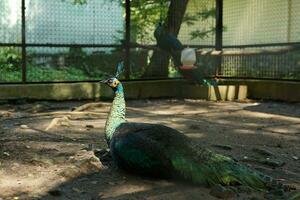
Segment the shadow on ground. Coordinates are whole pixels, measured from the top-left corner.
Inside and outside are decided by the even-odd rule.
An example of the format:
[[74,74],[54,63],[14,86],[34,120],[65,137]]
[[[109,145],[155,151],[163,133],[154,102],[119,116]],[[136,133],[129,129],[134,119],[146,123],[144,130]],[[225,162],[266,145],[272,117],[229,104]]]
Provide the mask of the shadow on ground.
[[[92,149],[107,148],[104,138],[103,130],[109,105],[105,104],[93,108],[92,112],[101,115],[70,115],[68,123],[59,125],[47,131],[44,130],[54,118],[68,116],[72,109],[85,103],[83,102],[48,102],[51,109],[40,110],[35,113],[22,109],[14,105],[1,105],[0,137],[0,160],[1,164],[0,176],[4,178],[0,180],[0,197],[10,199],[16,196],[23,199],[142,199],[216,199],[209,194],[209,188],[170,181],[145,178],[138,177],[121,172],[108,163],[104,163],[105,167],[86,164],[80,160],[73,159],[79,155],[88,156],[88,162],[92,156]],[[198,143],[217,152],[230,156],[286,183],[299,188],[300,184],[300,167],[299,160],[300,154],[299,135],[300,131],[299,104],[291,104],[266,102],[252,103],[222,102],[211,102],[191,100],[155,100],[151,101],[128,101],[128,120],[134,122],[161,123],[181,131]],[[258,194],[244,194],[234,199],[248,199]],[[260,161],[270,159],[275,162],[270,165]],[[34,103],[19,106],[32,107]],[[269,155],[263,154],[256,149],[262,150]]]

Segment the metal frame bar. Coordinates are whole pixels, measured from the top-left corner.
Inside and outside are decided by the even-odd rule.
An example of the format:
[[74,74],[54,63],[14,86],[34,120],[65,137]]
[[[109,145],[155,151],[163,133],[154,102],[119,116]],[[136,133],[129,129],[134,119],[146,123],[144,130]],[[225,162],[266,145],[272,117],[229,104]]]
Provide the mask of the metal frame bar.
[[[215,40],[215,50],[218,51],[222,51],[223,43],[223,0],[216,0],[216,9],[215,13],[216,21],[215,27],[216,29]],[[222,57],[220,56],[216,58],[216,67],[215,76],[217,76],[218,75],[220,70],[222,66]]]
[[258,44],[254,44],[238,45],[224,45],[223,48],[247,48],[264,47],[268,47],[285,46],[295,46],[300,45],[300,42],[290,42],[286,43],[272,43]]
[[[226,76],[219,75],[215,76],[207,76],[203,78],[210,79],[216,78],[218,79],[222,79],[241,80],[262,80],[277,81],[296,82],[300,82],[300,80],[298,79],[294,79],[274,78],[266,78],[260,77],[256,78],[252,77],[244,77]],[[1,84],[10,85],[31,84],[49,84],[68,83],[82,83],[86,82],[91,83],[97,83],[100,81],[96,80],[86,80],[88,81],[82,80],[84,81],[42,81],[44,82],[36,81],[26,81],[25,83],[19,82],[0,82],[0,86]],[[151,81],[170,80],[186,80],[183,78],[166,78],[168,79],[162,78],[145,78],[141,79],[124,79],[122,80],[127,82],[140,81]]]
[[124,57],[125,63],[125,75],[126,79],[130,79],[130,73],[131,75],[130,68],[130,47],[131,27],[131,7],[130,0],[126,0],[125,3],[126,4],[125,7],[126,16],[125,17],[125,59]]
[[[88,48],[107,47],[121,47],[124,45],[120,44],[60,44],[42,43],[25,43],[25,46],[28,47],[62,47],[79,47]],[[7,46],[22,47],[23,43],[19,44],[20,43],[0,43],[0,46]]]
[[[231,49],[252,48],[270,47],[274,47],[293,46],[299,46],[300,44],[300,42],[290,42],[288,43],[273,43],[255,44],[236,45],[222,45],[222,49],[221,50],[226,49],[233,48]],[[130,46],[130,48],[139,48],[150,49],[154,49],[158,47],[155,45],[144,45],[132,43]],[[184,47],[197,48],[201,49],[202,48],[209,48],[216,49],[217,51],[216,45],[191,45],[183,44]],[[1,47],[1,43],[0,45]]]
[[216,0],[216,11],[215,15],[216,19],[216,26],[215,43],[215,48],[217,51],[221,51],[223,46],[223,0]]
[[26,81],[26,71],[27,73],[26,66],[26,56],[27,58],[26,49],[26,26],[25,11],[26,9],[25,4],[25,0],[22,0],[22,6],[21,4],[22,12],[21,16],[22,18],[22,34],[21,32],[22,36],[22,82],[25,83]]
[[[26,47],[77,47],[90,48],[105,47],[109,48],[110,47],[122,47],[125,45],[119,44],[62,44],[42,43],[26,43]],[[293,46],[300,45],[300,42],[290,42],[288,43],[273,43],[255,44],[235,45],[223,45],[222,48],[247,48],[264,47],[268,47],[289,46]],[[131,43],[129,48],[143,48],[147,49],[154,48],[157,46],[155,45],[143,45],[139,44]],[[184,44],[182,45],[186,47],[197,48],[214,48],[215,50],[216,45],[188,45]],[[22,47],[22,43],[0,43],[0,47],[3,46],[3,47],[8,46],[18,47]]]
[[263,80],[276,81],[280,81],[295,82],[300,82],[300,80],[298,79],[294,79],[278,78],[264,78],[260,77],[256,78],[252,77],[242,77],[226,76],[219,75],[214,78],[223,79],[227,79],[238,80],[236,79],[243,80]]
[[291,39],[291,35],[292,33],[291,34],[292,22],[292,4],[293,4],[292,0],[288,0],[288,14],[287,29],[287,40],[289,43]]

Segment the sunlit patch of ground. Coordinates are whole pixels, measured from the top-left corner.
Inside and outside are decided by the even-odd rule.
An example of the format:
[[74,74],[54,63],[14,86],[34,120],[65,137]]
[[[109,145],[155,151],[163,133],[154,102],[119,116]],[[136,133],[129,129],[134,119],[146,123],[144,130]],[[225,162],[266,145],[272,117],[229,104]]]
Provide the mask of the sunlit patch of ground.
[[[106,102],[99,102],[96,106],[77,111],[73,109],[88,102],[40,102],[28,103],[24,102],[20,104],[0,104],[0,198],[5,199],[11,199],[15,197],[21,199],[183,199],[217,199],[209,194],[209,188],[171,181],[152,179],[134,176],[118,170],[110,162],[101,164],[94,155],[93,150],[107,148],[103,133],[104,126],[110,104]],[[160,123],[178,129],[202,145],[220,153],[230,156],[282,181],[300,189],[300,105],[268,102],[212,102],[192,100],[150,100],[145,101],[128,101],[127,117],[130,122]],[[249,199],[257,194],[242,194],[234,199]]]

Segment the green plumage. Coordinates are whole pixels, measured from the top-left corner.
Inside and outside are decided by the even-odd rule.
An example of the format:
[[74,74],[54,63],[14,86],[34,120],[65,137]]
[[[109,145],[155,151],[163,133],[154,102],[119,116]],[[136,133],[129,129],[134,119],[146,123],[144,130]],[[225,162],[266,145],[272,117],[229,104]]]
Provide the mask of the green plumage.
[[118,90],[119,91],[115,91],[115,95],[114,99],[112,103],[112,106],[109,113],[108,118],[105,125],[105,138],[108,144],[109,144],[117,127],[122,123],[126,121],[125,118],[125,111],[126,107],[125,104],[124,94],[122,85],[120,83]]
[[107,141],[110,147],[112,156],[116,164],[120,167],[135,173],[153,176],[185,179],[197,184],[212,186],[217,184],[228,185],[245,185],[257,190],[265,190],[271,179],[258,172],[238,163],[230,158],[217,154],[199,146],[183,134],[176,130],[162,125],[141,123],[129,123],[125,121],[125,104],[122,84],[120,82],[116,89],[114,88],[116,95],[107,121],[105,130]]
[[266,189],[266,182],[265,177],[254,171],[244,166],[240,165],[231,159],[223,156],[211,153],[207,158],[206,162],[204,158],[196,160],[188,155],[181,154],[176,156],[172,159],[172,163],[178,171],[184,178],[189,179],[195,183],[197,183],[210,186],[218,184],[227,185],[245,185],[249,186],[254,189],[258,190],[262,190]]

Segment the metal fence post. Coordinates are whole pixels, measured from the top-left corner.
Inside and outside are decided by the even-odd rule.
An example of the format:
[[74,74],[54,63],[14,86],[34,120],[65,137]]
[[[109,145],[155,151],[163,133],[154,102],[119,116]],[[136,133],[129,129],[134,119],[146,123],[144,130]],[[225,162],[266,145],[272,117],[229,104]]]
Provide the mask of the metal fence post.
[[291,28],[292,30],[292,0],[288,0],[288,15],[287,30],[287,42],[291,42],[291,37],[292,33]]
[[22,9],[21,7],[22,13],[22,34],[21,32],[22,36],[22,82],[25,83],[26,81],[26,34],[25,17],[25,8],[26,10],[25,4],[25,0],[22,0]]
[[125,77],[126,79],[130,79],[130,73],[131,75],[130,68],[130,27],[131,13],[131,9],[130,0],[126,0],[125,3],[126,10],[125,25]]
[[[223,44],[223,0],[216,0],[216,11],[215,15],[216,19],[216,24],[215,45],[215,50],[220,51],[222,50]],[[218,77],[222,62],[222,58],[223,57],[219,56],[216,61],[216,74],[214,74]]]

